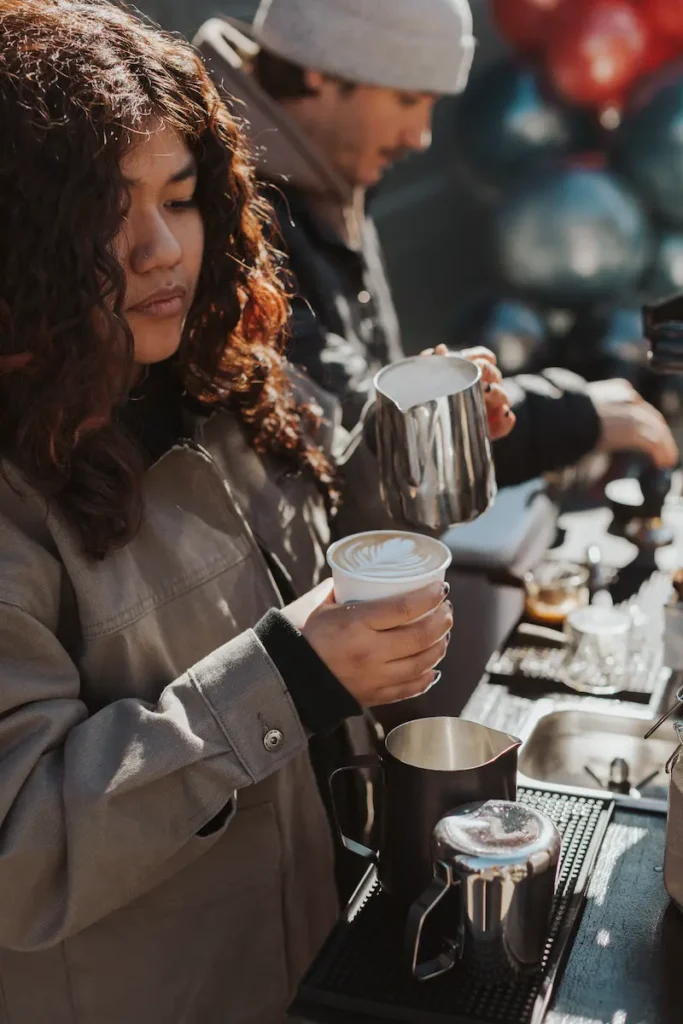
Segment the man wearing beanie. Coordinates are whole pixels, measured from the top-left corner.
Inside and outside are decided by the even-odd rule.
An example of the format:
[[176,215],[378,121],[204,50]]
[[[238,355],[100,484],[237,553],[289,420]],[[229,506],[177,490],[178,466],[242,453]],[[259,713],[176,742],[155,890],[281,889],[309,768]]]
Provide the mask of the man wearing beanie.
[[[289,358],[342,400],[346,426],[353,427],[372,390],[372,378],[379,367],[403,355],[398,325],[375,228],[365,211],[366,191],[377,184],[386,168],[404,155],[429,148],[432,110],[439,96],[458,94],[466,87],[475,48],[471,14],[467,0],[262,0],[251,29],[229,18],[213,18],[202,27],[194,41],[235,113],[247,120],[258,155],[258,172],[263,181],[278,187],[270,190],[295,284]],[[508,379],[504,385],[518,420],[515,430],[494,445],[497,480],[504,486],[573,464],[598,447],[607,452],[631,448],[648,453],[661,466],[676,462],[676,446],[664,419],[623,381],[589,385],[568,371],[550,370],[542,375]]]

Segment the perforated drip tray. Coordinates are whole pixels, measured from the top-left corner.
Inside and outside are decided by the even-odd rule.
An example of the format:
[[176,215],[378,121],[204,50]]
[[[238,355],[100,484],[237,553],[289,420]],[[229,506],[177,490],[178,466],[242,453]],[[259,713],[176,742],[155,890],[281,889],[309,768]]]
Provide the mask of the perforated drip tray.
[[586,885],[613,809],[611,801],[576,797],[520,788],[517,799],[544,812],[557,824],[563,838],[562,857],[547,946],[541,970],[498,986],[486,984],[469,969],[457,968],[441,978],[422,983],[412,980],[402,959],[403,916],[377,885],[373,872],[368,875],[361,891],[328,940],[303,981],[291,1012],[306,1020],[323,1024],[372,1024],[377,1020],[413,1024],[540,1024],[571,943],[584,903]]

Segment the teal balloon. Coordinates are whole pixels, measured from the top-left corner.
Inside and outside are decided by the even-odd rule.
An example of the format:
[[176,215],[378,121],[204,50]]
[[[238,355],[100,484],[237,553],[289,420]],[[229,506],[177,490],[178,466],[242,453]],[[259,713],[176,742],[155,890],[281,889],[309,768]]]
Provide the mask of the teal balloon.
[[484,298],[460,310],[453,327],[453,338],[458,347],[478,345],[486,346],[495,353],[499,367],[505,376],[525,371],[538,360],[545,345],[547,332],[546,325],[542,317],[534,308],[516,299],[499,298]]
[[496,353],[499,366],[504,375],[508,375],[524,371],[540,351],[546,339],[546,330],[544,322],[538,313],[527,305],[516,300],[501,300],[492,307],[484,322],[481,337],[481,343]]
[[613,306],[608,303],[604,305],[589,306],[579,311],[569,331],[561,342],[561,363],[590,380],[606,379],[616,377],[627,379],[639,390],[647,373],[649,345],[643,336],[642,312],[639,306]]
[[496,242],[501,273],[506,282],[528,297],[559,305],[603,300],[631,290],[637,285],[649,260],[651,249],[649,224],[641,203],[608,172],[572,168],[547,174],[527,180],[505,196],[496,214]]
[[615,137],[614,163],[617,169],[623,174],[653,211],[669,224],[683,227],[683,73],[677,73],[673,81],[669,73],[662,78],[663,83],[648,102],[627,113]]
[[532,168],[537,170],[549,161],[592,146],[596,140],[595,128],[584,113],[563,106],[544,94],[539,78],[532,69],[505,59],[474,78],[459,101],[456,117],[458,160],[478,180],[489,186],[499,186],[509,182],[510,177]]
[[645,278],[643,290],[649,300],[654,301],[679,293],[683,293],[683,232],[664,232],[656,239],[653,260]]

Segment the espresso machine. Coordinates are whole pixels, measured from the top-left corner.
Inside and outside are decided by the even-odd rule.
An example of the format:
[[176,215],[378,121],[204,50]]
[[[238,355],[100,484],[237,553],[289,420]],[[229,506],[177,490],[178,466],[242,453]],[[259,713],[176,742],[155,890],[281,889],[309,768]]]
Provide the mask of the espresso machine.
[[683,293],[643,307],[644,335],[650,346],[650,367],[655,372],[665,374],[683,373]]
[[[674,541],[673,532],[662,522],[662,508],[672,486],[673,471],[659,469],[651,465],[643,465],[635,478],[610,481],[605,490],[605,495],[614,517],[613,530],[627,537],[642,551],[654,552],[658,548],[669,545]],[[644,335],[650,347],[650,367],[656,374],[683,374],[683,294],[643,307],[643,319]]]
[[670,527],[663,522],[663,506],[672,486],[673,470],[658,468],[650,464],[644,464],[636,476],[610,480],[605,487],[605,499],[614,516],[611,531],[627,538],[642,552],[653,552],[674,542],[674,534]]
[[[643,308],[644,334],[650,346],[650,366],[653,371],[662,374],[683,374],[683,295],[677,295]],[[680,756],[682,749],[679,745],[667,767],[671,777],[667,825],[664,879],[669,894],[676,905],[683,911],[683,761]],[[665,610],[665,662],[671,669],[678,684],[683,680],[683,574],[680,570],[673,577],[673,594]],[[665,717],[676,713],[680,716],[683,705],[683,688],[679,685],[676,694],[676,702]],[[679,739],[683,744],[683,722],[676,723]]]

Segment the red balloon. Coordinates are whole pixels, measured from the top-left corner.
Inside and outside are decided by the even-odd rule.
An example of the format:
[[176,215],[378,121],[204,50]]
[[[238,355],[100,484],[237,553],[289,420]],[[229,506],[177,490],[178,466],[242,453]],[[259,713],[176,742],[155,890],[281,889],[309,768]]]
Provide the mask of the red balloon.
[[650,32],[642,14],[626,0],[573,0],[554,21],[552,33],[547,50],[547,64],[550,77],[558,91],[569,100],[581,104],[601,107],[618,100],[643,71],[650,40]]
[[666,64],[677,58],[683,51],[683,41],[676,41],[661,35],[653,34],[650,39],[645,57],[642,73],[648,74],[658,70]]
[[668,34],[675,37],[679,40],[683,40],[683,0],[648,0],[643,6],[643,10],[651,25],[657,30],[664,35]]
[[575,0],[492,0],[493,15],[499,29],[509,42],[522,51],[533,52],[543,47],[549,31],[552,20],[562,5]]

